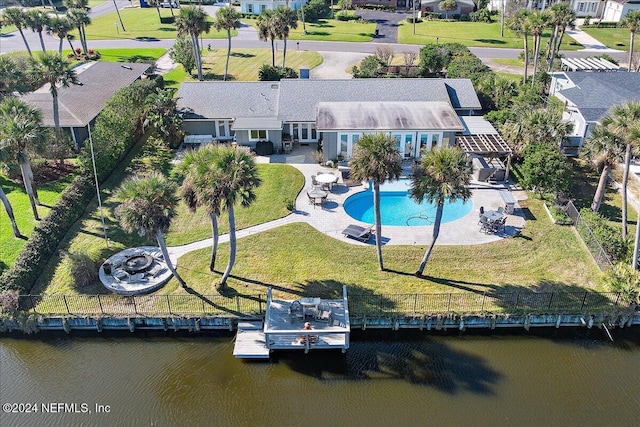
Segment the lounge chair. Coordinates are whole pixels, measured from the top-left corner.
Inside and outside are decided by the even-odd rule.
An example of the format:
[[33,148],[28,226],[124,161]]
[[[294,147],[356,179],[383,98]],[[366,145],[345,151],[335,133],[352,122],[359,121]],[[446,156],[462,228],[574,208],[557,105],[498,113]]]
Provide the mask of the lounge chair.
[[367,242],[371,234],[371,227],[367,228],[355,224],[351,224],[341,232],[346,236],[357,240],[363,242]]

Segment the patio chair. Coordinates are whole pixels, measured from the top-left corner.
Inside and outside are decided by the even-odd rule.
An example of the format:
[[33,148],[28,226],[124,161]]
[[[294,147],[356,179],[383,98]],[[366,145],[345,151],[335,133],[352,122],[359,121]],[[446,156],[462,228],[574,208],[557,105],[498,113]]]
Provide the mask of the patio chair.
[[301,305],[300,301],[296,300],[290,304],[289,309],[289,313],[292,319],[303,319],[304,316],[303,309],[302,305]]
[[493,228],[491,223],[487,218],[481,215],[479,223],[481,226],[480,230],[481,232],[485,232],[485,234],[489,232],[493,232]]
[[341,232],[345,236],[363,242],[367,242],[371,234],[371,227],[367,228],[354,224],[350,224]]
[[494,223],[494,228],[496,232],[504,232],[506,223],[507,217],[502,217],[502,218]]
[[330,322],[331,314],[331,308],[325,303],[321,303],[318,307],[318,313],[316,316],[316,320],[324,322]]
[[319,186],[319,184],[316,180],[316,175],[311,175],[312,186],[313,185],[315,187]]
[[497,212],[502,215],[504,212],[504,208],[505,207],[501,206],[499,208],[498,206]]

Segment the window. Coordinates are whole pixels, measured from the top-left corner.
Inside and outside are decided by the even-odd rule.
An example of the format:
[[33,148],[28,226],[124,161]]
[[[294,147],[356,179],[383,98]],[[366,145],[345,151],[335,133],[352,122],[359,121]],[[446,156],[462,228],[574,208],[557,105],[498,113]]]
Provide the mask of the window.
[[308,127],[305,125],[303,125],[302,128],[301,139],[303,140],[307,140],[308,138]]
[[343,158],[347,158],[348,140],[348,135],[344,134],[340,134],[340,154]]
[[228,137],[227,124],[225,121],[217,121],[217,135],[215,135],[219,138],[224,138]]
[[252,4],[248,4],[247,7],[247,13],[253,13],[253,6]]
[[250,130],[250,139],[252,140],[267,139],[267,131],[265,130]]
[[591,7],[590,10],[591,12],[595,12],[596,10],[597,4],[595,3],[591,3]]
[[579,4],[579,11],[582,12],[584,11],[584,3],[582,2],[580,3]]
[[266,9],[266,5],[261,5],[261,12],[264,12]]
[[292,137],[295,139],[299,139],[299,124],[297,123],[293,123],[292,126]]

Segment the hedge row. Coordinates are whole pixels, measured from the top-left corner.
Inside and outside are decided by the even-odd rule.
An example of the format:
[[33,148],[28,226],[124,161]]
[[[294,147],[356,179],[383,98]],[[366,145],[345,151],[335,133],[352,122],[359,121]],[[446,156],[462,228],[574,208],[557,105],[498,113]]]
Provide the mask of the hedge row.
[[[16,290],[23,294],[29,294],[37,278],[57,249],[58,245],[72,225],[81,218],[95,194],[95,188],[89,148],[85,146],[80,156],[81,172],[66,190],[46,218],[37,225],[27,243],[12,266],[0,278],[0,290]],[[146,97],[158,87],[162,86],[163,82],[161,78],[156,80],[150,79],[135,82],[130,86],[120,90],[105,104],[105,108],[96,119],[93,141],[95,152],[97,170],[101,181],[107,178],[142,134],[142,116]]]

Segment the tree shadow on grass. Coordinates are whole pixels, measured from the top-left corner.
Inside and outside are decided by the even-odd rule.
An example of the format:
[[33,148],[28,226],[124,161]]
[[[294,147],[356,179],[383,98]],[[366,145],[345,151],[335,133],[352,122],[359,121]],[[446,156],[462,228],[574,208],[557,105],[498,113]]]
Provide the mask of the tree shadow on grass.
[[335,357],[327,357],[326,352],[311,352],[305,355],[298,353],[285,353],[280,356],[280,360],[296,372],[326,381],[336,380],[340,381],[349,380],[365,381],[392,380],[404,381],[413,385],[429,387],[451,395],[466,392],[490,396],[495,394],[494,387],[501,379],[502,375],[489,367],[481,357],[453,348],[439,340],[429,339],[419,334],[411,333],[394,334],[373,332],[377,336],[375,341],[353,341],[346,355],[335,354]]
[[256,55],[248,53],[236,52],[232,52],[229,56],[243,58],[248,58],[255,57]]
[[329,32],[321,31],[307,31],[306,33],[307,35],[316,36],[327,36],[331,34]]
[[506,44],[506,42],[502,40],[492,39],[474,39],[474,41],[490,44],[501,45]]

